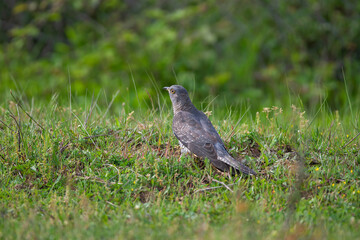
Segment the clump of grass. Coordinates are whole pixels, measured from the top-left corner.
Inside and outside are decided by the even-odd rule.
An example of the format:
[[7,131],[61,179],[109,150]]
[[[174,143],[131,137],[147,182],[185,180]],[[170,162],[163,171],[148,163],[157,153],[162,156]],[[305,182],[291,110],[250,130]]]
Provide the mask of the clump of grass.
[[[227,239],[256,238],[277,239],[286,237],[297,238],[320,238],[359,237],[357,226],[360,222],[359,149],[358,133],[342,123],[343,119],[339,115],[323,114],[313,121],[298,107],[287,108],[271,107],[257,113],[254,120],[249,112],[245,111],[240,121],[232,117],[210,116],[231,154],[245,162],[259,173],[258,177],[230,176],[211,167],[208,161],[200,161],[189,156],[181,157],[177,142],[171,131],[171,111],[151,109],[143,111],[126,111],[120,107],[98,104],[95,99],[89,106],[59,106],[54,98],[49,106],[31,107],[17,99],[10,103],[8,109],[1,109],[0,126],[1,136],[0,142],[1,204],[0,237],[5,239],[18,238],[30,239],[37,238],[193,238]],[[328,124],[318,125],[319,120]]]

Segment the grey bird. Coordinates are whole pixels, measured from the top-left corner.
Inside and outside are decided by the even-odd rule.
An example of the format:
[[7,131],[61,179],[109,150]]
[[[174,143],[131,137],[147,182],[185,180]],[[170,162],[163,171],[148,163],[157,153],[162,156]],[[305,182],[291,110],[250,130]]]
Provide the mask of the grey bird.
[[208,158],[215,167],[223,171],[230,172],[231,168],[233,173],[239,171],[248,175],[257,175],[254,171],[233,158],[227,151],[221,138],[208,118],[205,114],[197,109],[190,100],[187,90],[183,87],[179,85],[175,85],[162,88],[168,91],[172,104],[174,114],[172,128],[174,134],[179,141],[181,148],[181,153],[190,152],[202,158]]

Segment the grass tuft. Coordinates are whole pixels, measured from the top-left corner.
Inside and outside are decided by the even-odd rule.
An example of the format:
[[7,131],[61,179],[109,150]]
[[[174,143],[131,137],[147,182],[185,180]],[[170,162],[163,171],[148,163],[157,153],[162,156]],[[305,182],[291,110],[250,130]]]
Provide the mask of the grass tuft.
[[[180,156],[180,150],[171,129],[172,111],[154,103],[145,112],[133,111],[127,112],[122,107],[112,105],[115,94],[110,102],[102,105],[94,97],[89,107],[73,104],[68,107],[59,105],[55,95],[48,106],[37,106],[24,104],[14,96],[7,109],[1,109],[0,126],[1,135],[0,146],[1,201],[0,206],[0,238],[8,239],[59,238],[101,238],[105,239],[122,238],[164,238],[255,239],[304,238],[327,239],[360,238],[357,227],[360,223],[360,180],[359,133],[350,126],[354,119],[324,112],[325,106],[313,118],[294,105],[289,108],[271,107],[265,108],[253,118],[247,109],[236,118],[237,114],[230,114],[227,118],[211,113],[210,118],[225,140],[225,144],[231,154],[257,171],[259,175],[255,179],[240,175],[234,177],[213,168],[207,160],[203,161],[189,156]],[[74,95],[71,101],[77,102]]]

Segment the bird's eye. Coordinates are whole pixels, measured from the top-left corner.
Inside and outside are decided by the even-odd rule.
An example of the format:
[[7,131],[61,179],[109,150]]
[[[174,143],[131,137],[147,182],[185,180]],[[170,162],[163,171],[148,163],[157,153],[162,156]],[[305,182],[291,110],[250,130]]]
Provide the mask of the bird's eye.
[[174,89],[170,89],[170,91],[173,95],[175,92],[175,90]]

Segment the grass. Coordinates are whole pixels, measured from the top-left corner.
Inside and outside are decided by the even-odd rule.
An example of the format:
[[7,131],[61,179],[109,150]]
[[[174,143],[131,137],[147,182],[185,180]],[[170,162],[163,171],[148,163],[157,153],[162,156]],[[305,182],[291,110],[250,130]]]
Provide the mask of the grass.
[[44,106],[35,106],[16,100],[10,102],[7,108],[0,108],[0,172],[1,176],[0,239],[194,239],[339,239],[360,238],[358,227],[360,223],[360,163],[358,131],[351,125],[355,120],[323,109],[313,119],[295,106],[283,110],[278,107],[267,108],[253,116],[247,111],[240,114],[241,120],[234,114],[218,114],[210,117],[232,155],[243,161],[259,173],[257,177],[230,176],[213,169],[207,160],[202,161],[191,156],[181,156],[171,129],[172,114],[169,106],[164,106],[159,110],[151,109],[127,113],[122,107],[98,104],[95,100],[89,105],[59,106],[55,97],[50,103]]

